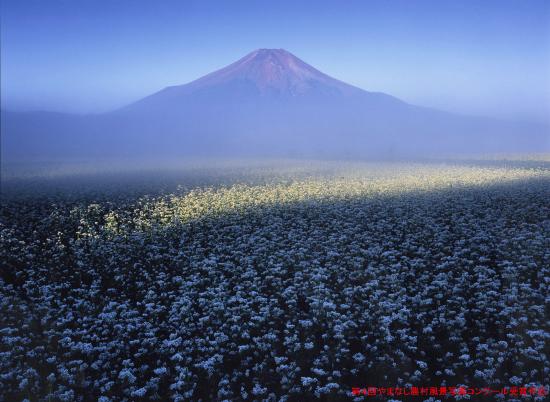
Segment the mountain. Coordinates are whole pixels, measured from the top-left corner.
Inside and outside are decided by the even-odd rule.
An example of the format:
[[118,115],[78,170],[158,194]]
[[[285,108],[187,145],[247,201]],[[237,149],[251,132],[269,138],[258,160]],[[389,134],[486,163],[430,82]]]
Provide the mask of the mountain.
[[548,127],[532,123],[512,123],[487,118],[463,116],[408,104],[387,94],[366,91],[328,76],[283,49],[258,49],[230,65],[187,84],[169,87],[113,112],[96,115],[78,116],[53,113],[26,113],[2,112],[3,155],[9,158],[61,158],[65,157],[137,155],[176,156],[186,155],[203,156],[295,156],[318,157],[409,156],[446,153],[473,152],[531,151],[550,148]]
[[[326,75],[285,50],[281,49],[258,49],[232,64],[185,85],[169,87],[138,102],[130,107],[143,104],[149,105],[158,101],[163,102],[182,101],[185,96],[192,95],[196,97],[202,94],[208,96],[215,92],[218,97],[244,100],[253,97],[257,97],[261,99],[274,99],[285,100],[302,97],[365,95],[367,92]],[[397,100],[386,95],[378,94],[382,97]],[[376,96],[373,92],[369,94]]]

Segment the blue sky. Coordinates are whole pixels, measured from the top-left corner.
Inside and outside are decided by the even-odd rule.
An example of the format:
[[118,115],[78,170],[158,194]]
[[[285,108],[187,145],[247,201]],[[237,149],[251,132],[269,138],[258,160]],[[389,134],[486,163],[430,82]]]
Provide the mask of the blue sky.
[[329,75],[368,90],[385,92],[412,103],[463,113],[527,120],[548,120],[550,115],[550,1],[470,1],[238,1],[212,2],[206,1],[48,0],[3,0],[1,12],[1,90],[3,108],[21,110],[39,109],[85,113],[105,111],[118,107],[170,85],[183,84],[230,63],[257,48],[284,48]]

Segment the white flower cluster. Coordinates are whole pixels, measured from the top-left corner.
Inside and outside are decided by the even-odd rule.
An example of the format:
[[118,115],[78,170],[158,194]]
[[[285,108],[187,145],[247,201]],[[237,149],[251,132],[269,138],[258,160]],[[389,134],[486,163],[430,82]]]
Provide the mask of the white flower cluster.
[[465,384],[482,387],[544,385],[550,375],[550,325],[548,320],[550,295],[550,170],[529,167],[398,165],[391,175],[384,169],[374,177],[359,166],[305,178],[202,188],[158,197],[126,198],[119,192],[108,196],[65,197],[54,194],[5,198],[0,215],[0,400],[123,401],[248,400],[252,401],[351,400],[351,387]]

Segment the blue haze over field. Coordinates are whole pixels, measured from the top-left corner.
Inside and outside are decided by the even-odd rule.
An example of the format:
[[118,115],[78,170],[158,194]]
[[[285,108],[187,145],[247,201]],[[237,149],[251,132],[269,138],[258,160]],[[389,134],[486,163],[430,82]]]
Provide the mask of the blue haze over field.
[[[118,145],[123,146],[134,140],[147,139],[141,147],[149,148],[152,136],[164,132],[167,146],[199,153],[209,152],[212,143],[227,150],[227,145],[255,142],[271,149],[275,140],[295,151],[299,142],[304,150],[319,138],[318,149],[334,149],[336,128],[340,126],[337,142],[393,152],[396,145],[408,140],[407,146],[429,144],[429,151],[513,151],[536,150],[548,145],[550,96],[550,5],[544,1],[438,2],[434,1],[310,2],[207,2],[54,1],[50,2],[9,0],[2,3],[1,91],[3,111],[51,111],[83,114],[127,110],[126,115],[108,113],[99,118],[65,115],[3,114],[4,156],[15,143],[19,157],[32,145],[37,156],[45,146],[39,141],[57,144],[59,153],[75,151],[62,145],[67,139],[82,150],[95,142],[98,154],[104,151],[100,142],[112,139],[112,133],[121,133]],[[221,86],[201,88],[202,109],[191,111],[198,94],[182,88],[175,97],[163,95],[162,88],[180,86],[232,63],[258,48],[286,49],[310,65],[297,72],[284,61],[280,66],[286,75],[271,86],[294,97],[282,81],[315,90],[302,92],[301,104],[274,111],[273,103],[248,95],[274,79],[268,74],[261,77],[255,90],[241,85],[263,63],[262,70],[280,56],[273,54],[250,63]],[[358,101],[319,98],[318,93],[333,92],[333,84],[321,88],[295,80],[315,78],[323,87],[326,83],[322,76],[308,72],[311,66],[330,76],[372,93]],[[457,113],[453,116],[418,107],[405,110],[403,104],[379,104],[373,92],[383,92],[411,104]],[[157,92],[155,110],[123,107]],[[519,122],[508,125],[497,120],[460,118],[460,113]],[[220,128],[204,125],[221,114]],[[227,95],[237,93],[248,94],[236,103]],[[243,109],[242,105],[261,104],[262,110]],[[309,131],[309,137],[296,141],[296,133]],[[190,133],[210,139],[198,144]],[[481,133],[489,133],[482,144],[475,143]],[[311,118],[321,113],[327,121],[315,122]],[[220,137],[222,127],[226,127],[225,139]],[[73,138],[78,131],[81,144]],[[260,148],[250,147],[251,154]],[[491,145],[505,144],[497,149]]]

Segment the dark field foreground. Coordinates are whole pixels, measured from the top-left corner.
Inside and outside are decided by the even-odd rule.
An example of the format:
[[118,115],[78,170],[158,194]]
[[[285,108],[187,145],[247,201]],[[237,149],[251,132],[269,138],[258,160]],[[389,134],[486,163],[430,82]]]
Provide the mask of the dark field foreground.
[[[310,174],[308,169],[288,171],[280,178],[262,172],[259,177],[208,182],[209,188],[193,183],[145,197],[136,190],[80,191],[86,184],[73,178],[74,192],[68,193],[68,182],[14,181],[5,186],[0,219],[0,400],[106,401],[208,401],[213,400],[324,401],[370,400],[374,397],[352,397],[352,387],[468,386],[497,388],[550,386],[550,172],[545,165],[534,167],[394,165],[389,167],[353,165]],[[471,396],[471,401],[504,397]],[[446,399],[416,396],[414,401]],[[50,185],[55,191],[37,191]],[[524,400],[507,394],[506,400]]]

